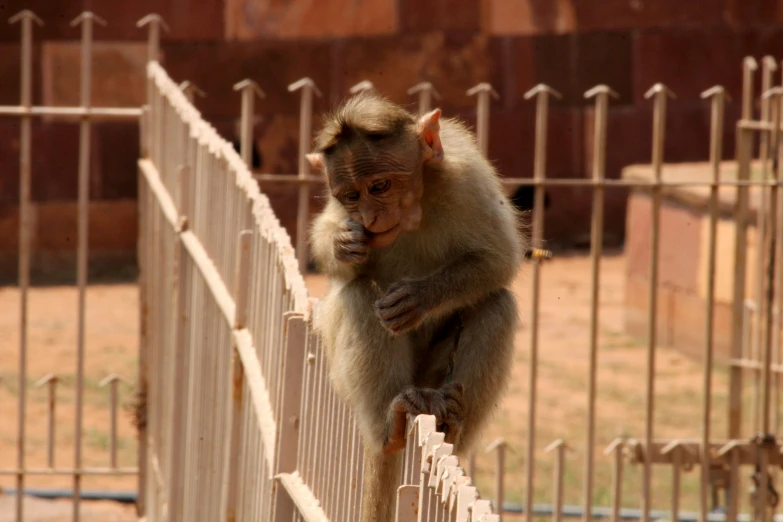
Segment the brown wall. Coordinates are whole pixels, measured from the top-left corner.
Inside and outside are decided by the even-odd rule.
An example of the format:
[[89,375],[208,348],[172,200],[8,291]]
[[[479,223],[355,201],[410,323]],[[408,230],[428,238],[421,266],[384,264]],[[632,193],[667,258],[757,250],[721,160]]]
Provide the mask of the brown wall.
[[[139,0],[135,2],[12,0],[0,4],[0,18],[7,18],[25,7],[33,10],[47,25],[35,29],[35,104],[74,104],[78,95],[78,30],[68,24],[82,9],[92,9],[109,23],[96,29],[94,103],[131,106],[143,103],[144,30],[137,29],[134,22],[152,10],[162,14],[172,31],[163,36],[163,63],[175,81],[192,80],[208,94],[196,104],[225,136],[231,139],[240,101],[231,84],[246,77],[257,80],[268,96],[256,106],[260,117],[255,129],[265,172],[294,173],[297,166],[298,96],[287,92],[286,85],[305,75],[312,77],[325,96],[315,104],[318,111],[339,100],[356,81],[367,79],[396,101],[414,103],[405,90],[422,79],[431,80],[442,95],[444,112],[474,121],[474,100],[464,92],[480,81],[490,81],[502,96],[492,107],[489,154],[504,176],[531,176],[535,110],[522,95],[537,82],[547,82],[565,95],[551,110],[548,176],[563,178],[589,175],[593,112],[581,93],[598,83],[609,83],[621,96],[610,106],[608,176],[617,177],[625,164],[647,161],[650,155],[651,109],[643,94],[656,80],[666,82],[679,96],[669,107],[666,161],[698,160],[707,158],[709,111],[699,92],[717,83],[725,85],[735,100],[739,98],[743,56],[783,55],[783,8],[774,0],[426,0],[288,0]],[[76,193],[78,128],[72,123],[37,121],[34,126],[33,197],[37,203],[72,201]],[[95,126],[92,157],[91,198],[102,201],[132,201],[136,196],[135,158],[138,153],[136,125],[129,123],[102,123]],[[545,234],[552,244],[577,244],[589,237],[590,190],[574,188],[551,189]],[[0,122],[0,228],[8,230],[18,197],[18,123],[4,118]],[[18,104],[19,28],[0,22],[0,104]],[[624,236],[626,195],[615,189],[606,196],[607,238],[619,241]],[[733,156],[733,126],[740,104],[728,106],[725,157]],[[280,189],[274,198],[286,224],[294,224],[287,211],[291,198]],[[16,239],[0,238],[0,258],[14,255]],[[125,231],[122,247],[133,251],[135,231]],[[97,250],[112,242],[93,235],[92,246]],[[14,263],[0,263],[0,271],[13,270]],[[112,221],[110,204],[103,219]]]

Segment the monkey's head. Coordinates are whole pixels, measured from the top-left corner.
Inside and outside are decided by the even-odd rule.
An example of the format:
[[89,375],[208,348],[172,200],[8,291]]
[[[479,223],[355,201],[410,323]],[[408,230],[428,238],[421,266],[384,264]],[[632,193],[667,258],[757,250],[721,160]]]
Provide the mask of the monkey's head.
[[316,139],[315,151],[307,156],[313,169],[325,173],[330,193],[348,212],[351,219],[362,224],[368,233],[370,247],[380,248],[391,244],[402,232],[417,229],[421,219],[422,176],[425,166],[439,163],[443,158],[443,150],[439,135],[440,109],[433,110],[417,119],[401,107],[368,90],[348,99],[325,119],[323,128]]

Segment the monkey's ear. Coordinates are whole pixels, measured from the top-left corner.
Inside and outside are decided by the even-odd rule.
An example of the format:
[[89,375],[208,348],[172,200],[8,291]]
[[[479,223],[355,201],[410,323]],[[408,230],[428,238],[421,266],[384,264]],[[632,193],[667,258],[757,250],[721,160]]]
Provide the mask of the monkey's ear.
[[439,134],[440,129],[439,125],[440,109],[436,109],[424,115],[419,120],[417,126],[417,130],[424,152],[424,161],[442,161],[444,155],[442,145]]
[[324,172],[324,159],[322,153],[310,153],[306,154],[306,158],[312,170],[319,172]]

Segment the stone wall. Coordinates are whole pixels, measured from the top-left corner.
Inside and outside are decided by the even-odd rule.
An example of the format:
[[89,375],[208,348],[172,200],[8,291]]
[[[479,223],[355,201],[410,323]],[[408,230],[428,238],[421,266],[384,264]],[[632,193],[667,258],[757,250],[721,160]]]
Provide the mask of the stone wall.
[[[135,106],[143,103],[144,30],[137,29],[134,22],[152,10],[162,14],[171,29],[162,39],[163,63],[175,80],[192,80],[208,94],[196,103],[210,121],[231,140],[241,100],[231,84],[246,77],[256,79],[268,96],[257,104],[259,119],[254,129],[265,172],[294,173],[297,165],[298,96],[287,92],[286,85],[306,74],[314,79],[325,97],[315,102],[318,111],[339,100],[356,81],[367,79],[396,101],[414,103],[405,90],[422,79],[432,81],[443,96],[444,112],[474,121],[474,100],[464,92],[480,81],[491,81],[502,98],[492,105],[489,154],[504,176],[531,176],[535,108],[522,95],[537,82],[547,82],[565,95],[551,108],[548,175],[556,178],[589,176],[593,113],[582,92],[600,82],[610,84],[620,95],[609,111],[607,175],[617,178],[623,165],[649,160],[652,108],[642,95],[656,80],[666,82],[679,96],[670,106],[665,156],[672,163],[707,158],[709,109],[698,93],[719,82],[727,87],[734,99],[740,98],[741,60],[746,55],[778,54],[783,44],[783,9],[776,0],[427,0],[286,0],[139,0],[135,2],[99,2],[95,0],[9,0],[0,4],[0,18],[6,18],[27,7],[47,23],[35,29],[34,103],[51,105],[72,104],[78,99],[79,31],[68,24],[82,9],[91,9],[109,22],[107,27],[96,27],[94,99],[96,104]],[[138,131],[134,123],[102,123],[95,126],[92,154],[91,194],[97,220],[113,224],[100,229],[125,239],[102,238],[98,229],[90,238],[94,252],[125,252],[132,261],[136,235],[131,221],[114,214],[131,211],[136,194],[135,158],[138,153]],[[58,212],[69,212],[76,195],[78,124],[39,120],[34,123],[33,199],[59,222]],[[18,185],[18,123],[4,118],[0,122],[0,230],[11,231],[0,236],[0,273],[13,278],[16,241],[14,231]],[[552,245],[581,244],[589,237],[590,189],[559,187],[550,190],[545,235]],[[18,104],[19,28],[0,22],[0,104]],[[606,197],[606,241],[620,242],[624,237],[627,193],[611,188]],[[293,235],[290,189],[275,186],[274,203]],[[62,243],[62,231],[40,220],[34,244],[44,258],[51,233]],[[725,157],[733,156],[732,126],[740,106],[734,102],[727,110]]]

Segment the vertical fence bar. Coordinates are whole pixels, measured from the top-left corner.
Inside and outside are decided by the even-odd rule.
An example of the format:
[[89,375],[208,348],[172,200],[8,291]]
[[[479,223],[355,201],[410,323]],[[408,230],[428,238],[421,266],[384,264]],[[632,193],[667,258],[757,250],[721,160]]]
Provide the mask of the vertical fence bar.
[[298,192],[296,254],[300,272],[305,273],[307,266],[306,238],[309,216],[310,186],[305,181],[310,171],[306,155],[310,149],[312,137],[312,101],[314,92],[320,98],[321,94],[313,81],[309,78],[304,78],[288,86],[288,91],[293,92],[301,89],[299,149],[298,158],[298,175],[300,180]]
[[260,88],[257,83],[249,79],[246,79],[236,84],[233,87],[235,91],[241,91],[242,98],[241,113],[241,121],[240,154],[243,161],[250,171],[252,168],[252,150],[254,109],[255,94],[264,99],[265,94]]
[[711,114],[710,161],[712,172],[712,184],[710,188],[710,201],[709,205],[710,217],[708,239],[708,264],[706,278],[707,293],[706,297],[703,382],[704,393],[702,419],[701,473],[699,506],[700,512],[700,522],[707,522],[708,508],[707,503],[711,463],[710,448],[711,427],[712,373],[714,346],[714,317],[715,295],[716,251],[720,174],[720,165],[722,157],[722,139],[724,124],[724,106],[727,96],[722,86],[717,86],[702,93],[702,99],[711,98]]
[[652,159],[655,183],[651,188],[652,194],[652,209],[650,247],[650,278],[648,300],[648,340],[646,363],[647,367],[645,400],[646,406],[644,437],[644,463],[642,489],[642,522],[650,522],[652,465],[651,451],[653,440],[655,355],[657,340],[658,269],[659,260],[660,216],[664,141],[665,137],[666,107],[667,96],[673,96],[666,86],[658,82],[645,95],[646,99],[654,96],[653,143]]
[[56,425],[56,389],[59,379],[56,375],[49,373],[36,382],[34,386],[37,388],[47,385],[48,399],[47,426],[47,468],[54,468],[55,429]]
[[422,115],[430,111],[433,99],[439,100],[441,98],[439,93],[430,82],[421,82],[408,90],[407,93],[411,95],[418,93],[418,113]]
[[496,451],[495,502],[495,513],[499,515],[499,520],[502,520],[505,488],[505,453],[508,446],[507,442],[502,438],[498,438],[486,448],[486,453]]
[[118,394],[118,385],[121,379],[118,375],[112,374],[103,379],[98,386],[102,388],[108,385],[110,386],[110,449],[110,468],[117,468],[117,416]]
[[[85,307],[88,263],[89,186],[90,137],[91,123],[89,116],[84,116],[80,123],[79,173],[78,194],[78,241],[77,264],[78,307],[77,356],[76,399],[76,410],[74,436],[74,474],[73,521],[79,522],[80,510],[82,447],[84,363],[85,333]],[[89,108],[91,104],[92,54],[92,30],[94,21],[104,25],[104,21],[88,11],[83,13],[72,22],[71,26],[82,25],[81,51],[81,82],[80,103],[82,108]]]
[[757,61],[751,55],[744,58],[742,66],[743,70],[742,104],[742,120],[748,120],[752,118],[753,110],[753,76],[758,67]]
[[[26,401],[28,310],[28,292],[30,273],[30,198],[31,176],[31,117],[27,114],[22,117],[20,124],[20,169],[18,281],[20,292],[19,361],[18,376],[17,459],[15,510],[17,520],[23,520],[23,489],[24,491]],[[28,110],[32,104],[32,36],[33,22],[43,25],[32,11],[24,10],[9,19],[10,24],[21,22],[21,55],[20,106]]]
[[[735,223],[734,266],[732,304],[731,358],[736,361],[742,358],[744,337],[745,285],[746,280],[747,240],[748,186],[738,186],[736,190],[736,198],[733,218]],[[742,416],[742,388],[743,370],[741,366],[733,364],[730,370],[729,392],[728,439],[736,439],[740,437]],[[753,130],[744,129],[738,122],[736,127],[737,137],[737,149],[736,153],[738,165],[737,176],[738,181],[743,182],[749,180],[753,145]],[[736,494],[736,487],[731,494]]]
[[482,154],[486,156],[488,147],[489,124],[490,108],[490,96],[496,99],[500,98],[498,94],[489,83],[481,83],[465,92],[469,96],[477,95],[476,136],[479,148]]
[[[563,513],[563,499],[564,493],[563,489],[564,485],[565,463],[565,451],[569,448],[563,439],[557,439],[544,450],[547,453],[554,451],[556,460],[553,475],[554,484],[553,485],[553,497],[554,502],[553,511],[552,522],[561,522]],[[585,519],[589,520],[590,515],[586,512],[584,515]]]
[[588,522],[592,519],[595,431],[595,409],[599,321],[600,264],[603,242],[603,223],[604,187],[600,184],[605,176],[605,151],[608,103],[610,96],[615,97],[619,96],[606,85],[599,85],[583,94],[588,99],[595,97],[595,109],[592,178],[596,183],[593,189],[591,236],[591,293],[588,392],[584,487],[584,518]]
[[611,514],[611,522],[620,522],[621,518],[620,513],[622,502],[623,466],[623,454],[624,440],[621,438],[616,438],[604,451],[605,456],[613,455],[612,499]]
[[[527,424],[528,436],[526,456],[526,476],[525,513],[533,513],[535,470],[536,391],[537,386],[539,307],[540,295],[540,263],[534,259],[532,268],[530,338],[530,363],[528,381],[528,413]],[[544,84],[539,84],[524,95],[525,99],[536,97],[537,106],[536,114],[534,166],[534,179],[540,183],[545,179],[547,127],[549,96],[560,98],[560,94]],[[535,190],[532,224],[532,247],[540,247],[542,242],[544,213],[544,187],[537,183]]]

